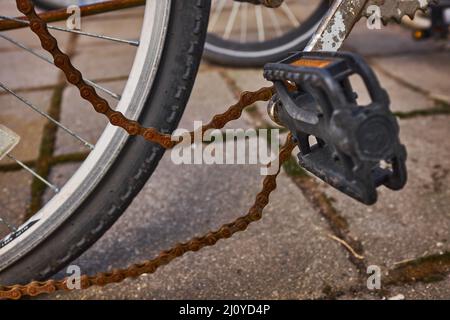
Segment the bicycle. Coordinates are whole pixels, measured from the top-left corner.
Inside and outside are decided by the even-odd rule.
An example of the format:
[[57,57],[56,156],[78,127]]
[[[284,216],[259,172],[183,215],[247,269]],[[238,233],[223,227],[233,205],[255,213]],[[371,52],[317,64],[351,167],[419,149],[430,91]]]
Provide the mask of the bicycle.
[[[153,172],[165,149],[177,145],[171,139],[170,133],[174,130],[189,97],[198,67],[207,30],[210,1],[163,0],[147,2],[143,26],[150,26],[151,32],[142,32],[139,42],[109,37],[103,39],[134,45],[138,47],[133,67],[123,95],[116,110],[111,109],[106,100],[96,94],[94,89],[111,95],[111,91],[83,77],[70,63],[70,58],[61,52],[48,32],[44,20],[53,21],[67,18],[68,14],[63,10],[36,15],[30,0],[17,0],[18,8],[31,22],[9,16],[1,16],[0,31],[30,25],[32,31],[40,37],[44,49],[52,53],[55,65],[64,71],[70,83],[78,87],[83,98],[89,101],[97,112],[106,115],[112,125],[108,126],[82,166],[62,189],[57,191],[52,200],[20,227],[11,231],[1,243],[0,283],[4,286],[0,291],[0,297],[16,298],[67,289],[67,284],[63,281],[33,282],[27,285],[14,285],[20,283],[24,284],[34,279],[43,280],[55,273],[94,243],[117,219]],[[189,251],[196,251],[246,229],[251,223],[260,219],[270,194],[276,187],[276,174],[265,177],[264,187],[257,197],[248,214],[214,231],[163,252],[156,258],[129,268],[91,277],[83,276],[82,288],[121,281],[125,278],[153,272],[158,268]],[[337,51],[369,2],[361,1],[349,4],[344,1],[335,1],[305,51]],[[287,67],[273,66],[267,66],[265,76],[277,83],[275,88],[266,88],[253,92],[245,92],[239,101],[223,114],[215,117],[202,131],[212,128],[221,128],[228,122],[238,118],[244,108],[258,101],[269,101],[276,92],[281,100],[290,101],[289,92],[282,88],[280,81],[292,83],[309,81]],[[115,0],[81,7],[81,12],[85,15],[142,5],[142,0]],[[415,3],[400,13],[385,8],[384,17],[391,18],[413,13],[424,5]],[[293,148],[302,141],[294,141],[289,138],[280,155],[281,162],[288,159]],[[348,18],[339,20],[340,30],[330,40],[328,29],[342,13],[349,14]],[[288,116],[280,112],[278,102],[273,100],[271,115],[275,121]],[[378,181],[389,184],[394,189],[402,188],[406,177],[402,177],[398,185],[393,181]],[[344,56],[330,55],[322,57],[327,61],[331,59],[348,59]],[[74,136],[88,147],[93,147],[66,128],[66,132]],[[72,29],[76,33],[91,37],[96,36]],[[288,128],[298,135],[296,125]],[[2,88],[10,93],[15,93],[2,84]],[[259,1],[269,6],[272,0]],[[371,202],[373,198],[367,199],[362,194],[361,199]],[[324,147],[323,141],[319,140],[318,147]],[[299,62],[291,61],[286,64]]]

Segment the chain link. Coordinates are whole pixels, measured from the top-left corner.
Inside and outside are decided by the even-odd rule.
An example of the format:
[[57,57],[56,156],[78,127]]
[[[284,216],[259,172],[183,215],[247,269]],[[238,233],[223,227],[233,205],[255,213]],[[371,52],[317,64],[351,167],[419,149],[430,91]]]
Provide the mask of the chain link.
[[[169,263],[176,258],[182,256],[188,252],[195,252],[205,247],[213,246],[220,240],[229,238],[238,232],[245,231],[251,223],[258,221],[262,218],[263,210],[269,202],[269,196],[276,188],[276,180],[280,170],[279,166],[277,173],[273,175],[266,176],[263,183],[263,188],[257,195],[254,203],[246,215],[240,217],[232,222],[223,225],[215,231],[211,231],[200,237],[195,237],[184,243],[177,244],[170,249],[160,252],[156,258],[138,264],[134,264],[127,268],[123,269],[117,269],[110,272],[100,273],[93,276],[82,275],[81,280],[81,288],[86,289],[93,286],[103,286],[114,283],[119,283],[128,278],[136,278],[144,274],[152,274],[160,267]],[[19,299],[25,296],[35,296],[46,293],[48,294],[61,290],[70,291],[67,285],[68,278],[61,280],[50,280],[43,282],[34,282],[24,285],[17,285],[5,287],[0,287],[0,299]],[[295,145],[290,135],[288,135],[287,142],[280,151],[279,160],[280,165],[290,158]]]
[[[127,268],[114,270],[110,272],[103,272],[92,276],[82,275],[81,280],[81,288],[86,289],[92,286],[102,286],[113,283],[118,283],[128,278],[135,278],[141,275],[154,273],[158,268],[169,263],[176,258],[181,256],[188,252],[194,252],[206,247],[215,245],[219,240],[229,238],[236,233],[247,229],[250,224],[261,219],[263,210],[269,202],[269,196],[276,188],[276,179],[280,171],[281,164],[290,158],[292,151],[296,145],[289,134],[286,142],[279,154],[279,165],[277,173],[265,177],[262,190],[258,193],[253,204],[246,214],[216,230],[199,237],[195,237],[184,243],[177,244],[170,249],[161,252],[156,258],[132,265]],[[122,128],[132,135],[139,135],[148,141],[156,143],[165,148],[171,148],[182,141],[174,142],[171,135],[160,133],[156,128],[145,128],[135,121],[128,119],[121,113],[113,110],[105,99],[101,98],[92,86],[88,85],[83,79],[81,72],[72,65],[70,58],[59,49],[56,39],[49,33],[46,23],[37,15],[32,2],[28,0],[16,0],[17,8],[29,19],[31,30],[40,38],[42,47],[52,55],[56,66],[63,71],[69,82],[78,88],[83,99],[87,100],[97,112],[105,115],[111,124]],[[251,92],[243,92],[238,102],[230,107],[226,112],[214,116],[210,122],[202,127],[202,134],[211,129],[221,129],[229,122],[240,118],[244,109],[258,101],[269,101],[274,92],[274,87],[267,87]],[[50,280],[43,282],[35,281],[24,285],[0,286],[0,299],[19,299],[25,296],[33,296],[63,290],[70,291],[67,285],[68,278],[60,280]],[[192,139],[195,132],[190,132]]]

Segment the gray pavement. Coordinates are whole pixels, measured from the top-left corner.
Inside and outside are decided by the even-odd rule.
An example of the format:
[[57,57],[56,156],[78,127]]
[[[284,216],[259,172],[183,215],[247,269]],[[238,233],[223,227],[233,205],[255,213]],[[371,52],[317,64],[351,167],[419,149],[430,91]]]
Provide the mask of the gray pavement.
[[[450,298],[450,147],[446,138],[450,135],[450,57],[447,43],[413,41],[408,30],[398,25],[371,32],[360,23],[346,45],[346,49],[362,53],[368,60],[391,96],[392,108],[400,117],[401,137],[408,150],[409,184],[399,193],[381,189],[379,203],[370,207],[361,205],[312,177],[302,175],[291,169],[282,172],[263,219],[243,233],[197,253],[190,253],[153,273],[107,287],[49,295],[46,299],[199,299],[207,298],[316,299],[324,298],[355,299],[405,298],[435,299]],[[129,265],[152,257],[176,243],[206,232],[245,213],[261,184],[258,166],[242,165],[173,165],[168,152],[152,177],[121,218],[96,244],[73,263],[79,265],[85,274]],[[25,54],[1,43],[0,48],[1,81],[12,81],[10,85],[44,108],[52,108],[55,94],[60,94],[59,115],[62,122],[71,126],[91,142],[95,142],[105,125],[104,119],[97,117],[69,86],[61,88],[59,74],[48,67],[21,57]],[[61,186],[78,167],[86,150],[62,132],[57,131],[54,148],[49,155],[34,141],[41,138],[46,122],[25,110],[9,96],[0,93],[0,103],[18,108],[0,108],[0,120],[25,137],[14,153],[32,164],[38,159],[50,160],[48,179]],[[256,89],[266,84],[260,70],[224,68],[203,62],[193,93],[180,126],[191,130],[193,120],[206,120],[234,102],[239,91]],[[73,50],[73,61],[91,78],[118,92],[123,89],[134,53],[130,48],[79,38],[75,44],[66,39],[66,47]],[[48,190],[42,194],[31,188],[31,177],[3,160],[0,164],[0,203],[10,222],[19,223],[34,200],[43,204],[52,196]],[[132,37],[131,26],[139,22],[140,10],[130,10],[123,15],[113,14],[99,24],[92,18],[85,25],[96,30]],[[264,127],[268,121],[263,104],[258,104],[257,112],[246,112],[241,119],[230,124],[230,128]],[[366,287],[366,267],[377,264],[382,270],[382,290],[369,291]],[[125,19],[129,28],[118,28],[119,19]],[[22,40],[32,44],[32,39],[21,33]],[[9,77],[13,72],[25,77]],[[31,67],[32,75],[24,75]],[[360,99],[367,99],[362,92]]]

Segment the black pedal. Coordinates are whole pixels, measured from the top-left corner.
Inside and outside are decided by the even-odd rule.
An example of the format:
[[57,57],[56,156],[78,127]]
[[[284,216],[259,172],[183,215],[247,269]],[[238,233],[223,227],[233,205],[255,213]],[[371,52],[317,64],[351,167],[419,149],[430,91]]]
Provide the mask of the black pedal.
[[[382,89],[373,71],[358,55],[348,53],[326,52],[299,52],[280,62],[267,64],[264,69],[264,75],[267,80],[274,82],[276,91],[273,101],[279,121],[290,130],[297,141],[300,149],[298,156],[301,165],[310,172],[344,193],[366,204],[374,204],[377,199],[377,187],[383,185],[394,190],[399,190],[405,185],[407,178],[406,165],[406,149],[399,141],[399,127],[396,119],[389,109],[390,102],[386,91]],[[349,77],[356,74],[361,77],[371,98],[371,103],[367,105],[358,105],[357,96],[351,85]],[[316,143],[311,143],[311,136],[315,137]]]

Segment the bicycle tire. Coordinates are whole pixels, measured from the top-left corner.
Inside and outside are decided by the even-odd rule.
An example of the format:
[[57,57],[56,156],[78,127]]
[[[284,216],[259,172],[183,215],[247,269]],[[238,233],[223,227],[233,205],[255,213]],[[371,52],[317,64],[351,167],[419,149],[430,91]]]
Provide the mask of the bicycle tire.
[[[122,214],[153,173],[165,151],[158,145],[150,143],[139,137],[129,137],[123,149],[99,184],[80,207],[49,236],[30,252],[0,272],[0,285],[8,285],[46,279],[60,270],[83,253],[105,233]],[[209,18],[210,0],[172,0],[167,36],[157,74],[139,121],[143,125],[156,127],[165,132],[172,132],[178,124],[191,93],[200,62]],[[174,105],[179,106],[175,111]]]

